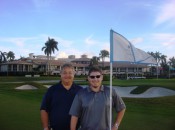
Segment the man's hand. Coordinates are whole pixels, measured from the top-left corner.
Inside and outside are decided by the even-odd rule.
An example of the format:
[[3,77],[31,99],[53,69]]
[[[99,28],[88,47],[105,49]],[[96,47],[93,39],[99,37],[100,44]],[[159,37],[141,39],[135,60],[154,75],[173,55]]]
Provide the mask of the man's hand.
[[45,127],[44,130],[50,130],[50,128],[49,127]]
[[112,130],[118,130],[119,124],[117,123],[113,125]]
[[112,130],[118,130],[118,127],[114,126],[113,125]]

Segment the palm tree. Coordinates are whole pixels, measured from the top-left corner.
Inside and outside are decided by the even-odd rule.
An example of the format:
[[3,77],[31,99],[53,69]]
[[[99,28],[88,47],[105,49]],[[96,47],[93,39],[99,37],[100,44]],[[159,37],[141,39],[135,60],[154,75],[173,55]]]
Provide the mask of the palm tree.
[[96,66],[98,66],[100,59],[99,57],[95,56],[94,55],[90,61],[90,63],[89,67]]
[[157,65],[157,80],[158,78],[158,67],[161,57],[161,53],[156,51],[155,55],[154,53],[154,58],[156,59]]
[[[153,52],[146,52],[149,54],[153,57],[154,57],[155,61],[156,60],[155,55],[155,53]],[[155,68],[154,66],[151,66],[151,75],[152,75]]]
[[165,75],[168,70],[168,66],[166,58],[168,57],[165,55],[161,55],[160,57],[162,70],[163,75]]
[[155,53],[153,52],[146,52],[149,54],[153,57],[155,58]]
[[161,55],[163,55],[161,53],[156,51],[155,55],[154,53],[154,58],[156,59],[157,63],[158,65],[161,59]]
[[42,52],[44,49],[44,52],[47,56],[49,60],[51,57],[52,51],[54,54],[55,50],[55,48],[58,52],[58,48],[57,45],[58,47],[58,42],[56,41],[52,38],[50,39],[48,36],[48,42],[47,40],[44,47],[42,47]]
[[161,61],[161,64],[166,64],[167,61],[166,60],[167,56],[165,55],[161,55],[160,57]]
[[169,58],[169,62],[172,67],[175,68],[175,57],[171,57],[173,58]]
[[[51,54],[55,52],[55,48],[57,51],[59,50],[57,46],[58,46],[58,42],[56,41],[52,38],[49,38],[48,36],[48,42],[47,40],[44,47],[42,47],[42,52],[43,50],[46,55],[47,55],[48,61],[51,59]],[[49,70],[50,69],[50,65],[47,66],[49,67],[45,67]]]
[[171,76],[171,71],[174,71],[175,69],[174,70],[175,66],[175,57],[171,57],[173,58],[169,58],[168,65],[169,63],[169,79]]
[[155,53],[151,52],[149,52],[147,53],[154,57],[157,63],[157,79],[158,77],[158,66],[161,59],[161,55],[163,55],[161,53],[156,51]]
[[104,68],[104,62],[106,57],[109,57],[109,52],[106,50],[101,50],[99,56],[102,60],[102,65],[103,63],[102,68]]
[[0,63],[6,62],[7,61],[6,54],[8,53],[0,51]]
[[10,62],[11,61],[15,59],[15,54],[11,51],[10,50],[7,54],[7,60],[8,58]]

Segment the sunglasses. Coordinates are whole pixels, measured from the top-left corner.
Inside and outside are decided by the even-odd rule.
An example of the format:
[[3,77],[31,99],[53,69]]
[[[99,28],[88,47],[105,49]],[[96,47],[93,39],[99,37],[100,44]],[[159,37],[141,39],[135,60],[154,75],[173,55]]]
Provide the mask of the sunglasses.
[[97,75],[95,76],[88,76],[92,79],[94,79],[96,76],[96,78],[100,78],[101,76],[102,75]]

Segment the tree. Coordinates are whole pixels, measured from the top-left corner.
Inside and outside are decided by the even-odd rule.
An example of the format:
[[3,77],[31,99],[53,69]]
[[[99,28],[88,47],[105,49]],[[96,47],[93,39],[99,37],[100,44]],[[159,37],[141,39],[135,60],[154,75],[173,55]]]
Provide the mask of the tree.
[[158,65],[161,59],[161,55],[163,55],[161,53],[156,51],[155,53],[153,52],[146,52],[149,54],[154,57],[157,63]]
[[7,54],[7,60],[8,58],[10,62],[11,61],[15,59],[15,54],[11,51],[10,50]]
[[101,50],[99,56],[102,60],[102,66],[104,69],[104,62],[106,57],[109,57],[109,52],[106,50]]
[[156,51],[155,55],[154,53],[154,58],[156,59],[157,63],[158,65],[161,59],[161,55],[163,55],[161,53]]
[[51,54],[55,52],[55,48],[58,52],[58,48],[57,45],[58,47],[58,42],[56,41],[52,38],[50,39],[48,36],[48,42],[47,40],[44,47],[42,47],[42,52],[44,49],[44,53],[48,56],[49,60],[51,58]]
[[0,51],[0,63],[3,63],[7,61],[6,54],[8,53]]
[[173,58],[169,58],[169,62],[172,67],[175,68],[175,57],[171,57]]
[[161,64],[166,64],[168,62],[166,60],[167,56],[166,55],[162,55],[160,56]]
[[161,70],[163,75],[165,76],[168,72],[168,68],[167,59],[166,61],[167,56],[165,55],[161,55],[160,58],[161,63],[160,64],[162,68],[162,70]]
[[157,65],[157,80],[158,78],[158,66],[160,61],[161,55],[161,53],[156,51],[156,53],[154,53],[154,58],[156,59]]
[[98,66],[100,59],[99,57],[95,56],[94,55],[90,61],[90,66],[89,64],[90,67],[94,66]]
[[[51,54],[55,52],[56,49],[58,51],[59,50],[58,47],[58,42],[54,40],[56,39],[50,38],[48,37],[48,42],[47,40],[44,47],[42,47],[42,52],[43,50],[46,55],[47,55],[48,61],[51,59]],[[48,65],[47,69],[49,70],[50,69],[50,65]]]

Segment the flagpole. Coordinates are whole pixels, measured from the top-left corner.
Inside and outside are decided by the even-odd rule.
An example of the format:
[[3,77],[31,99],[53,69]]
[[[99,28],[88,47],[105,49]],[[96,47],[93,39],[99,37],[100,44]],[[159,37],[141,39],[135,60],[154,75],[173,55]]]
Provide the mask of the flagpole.
[[170,78],[171,69],[170,71],[171,63],[169,63],[169,80]]
[[111,28],[110,33],[110,107],[109,120],[110,130],[112,130],[112,78],[113,74],[112,69],[113,71],[112,65],[113,61],[112,63],[113,59],[113,31]]
[[170,64],[169,66],[169,80],[170,78]]
[[113,77],[112,69],[113,71],[112,67],[112,63],[110,63],[110,130],[112,130],[112,75]]
[[158,62],[157,64],[157,80],[158,78]]

